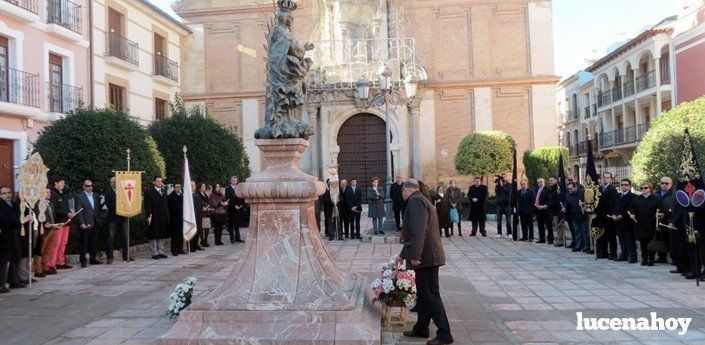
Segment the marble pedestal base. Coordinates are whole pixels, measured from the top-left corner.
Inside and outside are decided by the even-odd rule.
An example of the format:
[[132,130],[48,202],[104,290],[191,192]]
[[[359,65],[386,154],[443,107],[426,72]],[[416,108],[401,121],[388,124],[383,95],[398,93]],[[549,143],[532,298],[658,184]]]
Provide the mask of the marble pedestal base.
[[343,271],[335,263],[326,250],[315,221],[314,200],[325,191],[325,185],[314,177],[306,174],[298,168],[298,162],[309,144],[303,139],[257,140],[266,169],[238,186],[236,193],[251,205],[250,229],[242,255],[224,283],[203,300],[196,300],[181,316],[170,332],[157,340],[160,345],[195,344],[275,344],[279,345],[318,344],[380,344],[381,330],[379,310],[372,307],[366,295],[368,284],[362,276]]

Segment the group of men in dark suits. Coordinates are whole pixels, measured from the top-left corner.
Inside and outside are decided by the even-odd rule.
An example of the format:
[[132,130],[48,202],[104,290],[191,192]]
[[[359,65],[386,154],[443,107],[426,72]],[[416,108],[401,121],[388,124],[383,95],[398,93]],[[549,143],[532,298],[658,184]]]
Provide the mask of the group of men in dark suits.
[[523,179],[520,184],[520,188],[517,192],[517,203],[515,206],[520,219],[521,229],[521,234],[520,241],[534,241],[534,228],[533,228],[534,216],[538,227],[538,238],[535,243],[546,243],[550,245],[562,246],[564,240],[559,230],[558,239],[554,235],[554,229],[558,229],[559,225],[557,219],[559,209],[557,193],[557,178],[551,177],[547,186],[545,179],[541,178],[537,179],[537,187],[534,189],[528,187],[528,179]]

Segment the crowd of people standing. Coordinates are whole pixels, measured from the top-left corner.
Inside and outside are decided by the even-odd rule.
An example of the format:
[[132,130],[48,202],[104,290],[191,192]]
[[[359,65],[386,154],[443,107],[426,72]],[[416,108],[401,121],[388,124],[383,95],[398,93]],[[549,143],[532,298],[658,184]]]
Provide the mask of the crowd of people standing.
[[[80,266],[104,264],[98,258],[97,245],[100,232],[107,231],[106,265],[114,262],[115,239],[120,236],[122,260],[126,262],[135,261],[128,251],[129,228],[127,219],[117,213],[115,177],[110,177],[110,186],[100,195],[93,191],[93,180],[84,179],[81,191],[71,198],[67,196],[66,183],[64,177],[55,177],[46,189],[44,199],[26,211],[23,216],[17,197],[8,186],[0,187],[0,293],[7,293],[13,288],[22,288],[39,278],[57,274],[59,270],[74,268],[68,264],[66,253],[71,227],[77,228]],[[239,179],[233,175],[225,189],[219,183],[211,187],[205,183],[191,182],[190,194],[185,194],[180,183],[175,183],[171,191],[167,190],[161,177],[154,178],[144,195],[144,214],[147,221],[145,235],[149,242],[152,260],[166,259],[165,244],[169,238],[172,257],[208,248],[209,231],[213,229],[215,245],[222,245],[223,230],[227,229],[231,244],[244,242],[240,234],[240,226],[245,226],[249,217],[244,199],[238,197],[235,192]],[[187,243],[183,237],[183,197],[193,197],[197,231],[195,236]],[[44,203],[44,221],[39,223],[40,203]],[[31,273],[29,267],[30,241],[32,245],[32,262]]]

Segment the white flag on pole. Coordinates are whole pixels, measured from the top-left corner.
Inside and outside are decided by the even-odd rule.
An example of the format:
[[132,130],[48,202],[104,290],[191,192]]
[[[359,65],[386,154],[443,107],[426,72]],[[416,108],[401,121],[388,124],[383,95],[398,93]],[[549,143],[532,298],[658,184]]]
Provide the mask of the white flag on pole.
[[185,240],[189,241],[196,235],[197,231],[196,220],[193,201],[193,194],[191,191],[191,181],[189,169],[188,158],[184,155],[184,170],[183,174],[184,178],[183,185],[184,192],[183,203],[183,236]]

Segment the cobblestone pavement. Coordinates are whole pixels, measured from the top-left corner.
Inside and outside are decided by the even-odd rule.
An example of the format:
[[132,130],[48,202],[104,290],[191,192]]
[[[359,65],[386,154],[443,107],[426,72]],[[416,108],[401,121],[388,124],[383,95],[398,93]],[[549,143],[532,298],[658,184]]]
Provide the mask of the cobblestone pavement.
[[[667,272],[673,267],[665,264],[648,267],[604,260],[595,261],[592,255],[572,253],[566,249],[494,238],[494,223],[489,222],[488,237],[454,237],[443,240],[449,263],[441,269],[441,290],[456,344],[493,344],[542,343],[577,344],[604,343],[627,344],[705,344],[705,286],[698,288],[693,281]],[[178,282],[191,275],[198,277],[194,299],[199,299],[219,285],[237,262],[243,245],[227,245],[165,260],[151,260],[144,254],[131,264],[120,261],[111,266],[103,265],[65,271],[41,280],[30,289],[23,289],[0,295],[0,344],[152,344],[155,338],[167,331],[174,322],[164,315],[169,294]],[[650,311],[656,311],[659,317],[693,317],[692,322],[685,336],[678,336],[675,331],[576,331],[576,311],[582,311],[585,317],[649,317]],[[352,240],[333,242],[326,241],[330,253],[342,267],[373,278],[378,264],[399,252],[400,245],[363,242]],[[399,327],[382,332],[383,344],[418,344],[424,342],[403,337]],[[408,329],[416,316],[412,312]]]

